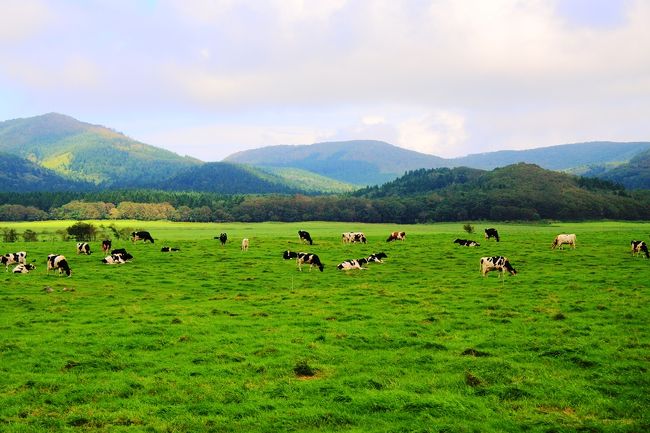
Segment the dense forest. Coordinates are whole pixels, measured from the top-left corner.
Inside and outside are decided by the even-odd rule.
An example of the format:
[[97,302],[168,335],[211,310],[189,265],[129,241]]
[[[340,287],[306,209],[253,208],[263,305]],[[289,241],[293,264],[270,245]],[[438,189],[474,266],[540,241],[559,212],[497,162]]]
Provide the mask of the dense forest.
[[545,170],[535,165],[521,163],[490,171],[462,168],[421,169],[409,172],[400,178],[380,186],[365,188],[349,194],[311,196],[299,194],[237,195],[196,192],[176,192],[156,190],[118,190],[87,192],[56,192],[0,193],[0,220],[8,221],[58,219],[127,219],[211,222],[230,221],[254,222],[267,221],[284,221],[288,222],[310,220],[409,223],[474,220],[527,221],[552,219],[565,220],[587,220],[606,219],[637,220],[650,218],[650,191],[627,191],[619,185],[608,181],[579,177]]

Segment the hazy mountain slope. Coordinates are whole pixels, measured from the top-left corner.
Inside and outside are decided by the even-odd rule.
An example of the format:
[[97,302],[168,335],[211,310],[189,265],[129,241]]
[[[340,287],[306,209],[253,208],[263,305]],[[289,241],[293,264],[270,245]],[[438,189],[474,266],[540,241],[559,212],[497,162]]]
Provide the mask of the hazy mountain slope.
[[4,153],[0,153],[0,191],[7,192],[57,191],[77,191],[90,189],[92,186],[85,183],[72,181],[64,178],[52,171],[19,157]]
[[632,142],[628,143],[604,142],[595,142],[568,144],[546,147],[524,150],[508,150],[468,155],[464,157],[451,159],[447,161],[448,166],[465,166],[483,169],[491,169],[521,162],[535,164],[547,169],[556,170],[566,170],[583,166],[628,161],[637,154],[650,148],[650,142]]
[[585,173],[584,176],[591,176],[609,180],[621,184],[627,188],[632,189],[650,189],[650,149],[637,155],[630,160],[629,163],[622,164],[609,170],[603,170],[595,168]]
[[224,161],[266,166],[285,167],[292,167],[310,171],[344,182],[359,185],[370,185],[382,183],[401,175],[406,171],[419,168],[431,168],[444,166],[444,158],[424,154],[400,148],[381,141],[360,141],[327,142],[308,145],[286,146],[272,146],[235,153],[227,157]]
[[14,155],[20,156],[71,179],[88,181],[98,184],[125,186],[138,186],[144,183],[156,181],[181,169],[199,164],[198,160],[182,157],[174,153],[139,142],[102,126],[85,123],[65,115],[51,113],[30,118],[9,120],[0,123],[0,151],[8,152]]
[[613,142],[597,142],[568,144],[534,149],[515,151],[501,151],[469,155],[461,158],[446,159],[403,149],[380,141],[346,141],[344,142],[330,142],[296,146],[272,146],[240,152],[229,156],[224,160],[263,166],[293,167],[311,171],[338,180],[359,185],[375,185],[384,183],[401,176],[404,172],[422,168],[457,167],[464,166],[487,170],[520,162],[535,164],[547,169],[558,170],[583,169],[587,166],[620,164],[630,160],[633,156],[650,148],[650,142],[617,143]]

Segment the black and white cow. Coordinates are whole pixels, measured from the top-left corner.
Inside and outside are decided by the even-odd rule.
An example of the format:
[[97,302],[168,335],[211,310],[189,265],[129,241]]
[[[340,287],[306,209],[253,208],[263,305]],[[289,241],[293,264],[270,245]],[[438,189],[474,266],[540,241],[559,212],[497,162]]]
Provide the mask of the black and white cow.
[[215,235],[214,239],[219,239],[220,242],[223,247],[226,244],[227,240],[227,233],[221,233],[217,238]]
[[31,263],[26,263],[28,264],[19,264],[13,268],[12,272],[15,273],[27,273],[30,271],[35,269],[36,267],[35,265]]
[[570,245],[574,250],[576,247],[576,235],[574,234],[560,234],[555,237],[551,247],[553,249],[560,247],[565,244],[566,244]]
[[380,253],[375,253],[370,255],[367,259],[368,262],[374,262],[383,263],[383,258],[387,258],[387,255],[383,252],[378,252]]
[[500,238],[497,230],[493,228],[488,228],[484,229],[484,235],[486,240],[488,240],[491,238],[495,238],[496,241],[499,242]]
[[60,276],[64,273],[69,277],[71,276],[71,270],[65,256],[56,254],[50,254],[47,258],[47,274],[50,270],[54,270],[58,269]]
[[161,252],[167,252],[180,251],[180,248],[165,246],[161,248]]
[[323,273],[324,266],[321,262],[319,258],[316,254],[303,252],[292,252],[288,250],[283,253],[283,259],[289,259],[296,258],[296,262],[299,270],[302,270],[302,264],[310,264],[310,272],[313,266],[315,266]]
[[309,243],[309,245],[313,245],[313,241],[311,237],[309,232],[301,230],[298,231],[298,232],[300,240]]
[[342,242],[345,243],[367,243],[367,240],[363,232],[346,232],[342,234]]
[[76,245],[77,250],[77,254],[81,254],[90,255],[91,253],[90,247],[89,243],[85,242],[78,242]]
[[121,254],[112,254],[108,256],[106,256],[103,260],[102,258],[102,263],[109,264],[109,265],[116,264],[122,264],[126,263],[126,261]]
[[0,263],[5,265],[6,269],[6,272],[8,272],[8,266],[16,263],[19,264],[26,264],[26,252],[22,251],[20,252],[12,253],[8,253],[0,257]]
[[342,270],[348,270],[357,269],[364,270],[363,265],[367,263],[369,261],[365,258],[360,258],[362,259],[353,259],[347,260],[337,265],[337,269]]
[[517,272],[511,265],[508,258],[501,256],[494,256],[492,257],[482,257],[480,260],[480,269],[482,276],[486,276],[487,273],[494,270],[499,271],[501,277],[506,271],[515,276]]
[[102,241],[102,250],[105,254],[106,253],[112,248],[112,242],[110,239],[106,239]]
[[148,231],[135,231],[131,233],[132,242],[134,243],[138,241],[139,240],[143,240],[143,242],[149,241],[154,244],[154,240],[151,235]]
[[637,256],[641,253],[645,254],[646,258],[650,258],[650,252],[649,252],[647,244],[643,241],[632,240],[631,243],[631,251],[633,256]]
[[119,255],[124,261],[128,261],[133,259],[133,256],[129,253],[123,248],[118,248],[120,249],[115,249],[111,251],[111,255]]
[[481,245],[478,242],[471,240],[457,239],[453,242],[459,244],[460,246],[473,247],[477,247]]
[[387,240],[387,242],[392,242],[390,241],[398,240],[402,241],[405,239],[406,233],[402,231],[393,231],[389,236]]

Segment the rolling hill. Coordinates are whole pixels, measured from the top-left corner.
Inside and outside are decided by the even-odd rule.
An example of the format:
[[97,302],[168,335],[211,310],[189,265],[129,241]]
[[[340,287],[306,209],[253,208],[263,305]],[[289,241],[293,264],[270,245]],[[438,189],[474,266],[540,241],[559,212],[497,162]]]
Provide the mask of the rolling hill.
[[53,171],[42,167],[25,159],[4,153],[0,153],[0,191],[6,192],[9,191],[30,192],[37,191],[81,191],[93,189],[93,185],[85,182],[75,181],[67,179],[57,174]]
[[622,185],[629,189],[650,189],[650,149],[636,155],[627,163],[621,164],[609,169],[605,167],[593,167],[589,170],[583,173],[583,176],[602,178]]

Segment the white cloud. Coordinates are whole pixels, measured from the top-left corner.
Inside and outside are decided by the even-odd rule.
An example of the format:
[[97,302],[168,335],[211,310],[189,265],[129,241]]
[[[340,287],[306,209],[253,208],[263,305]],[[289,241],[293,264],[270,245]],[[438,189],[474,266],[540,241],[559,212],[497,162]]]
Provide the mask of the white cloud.
[[43,1],[35,0],[31,1],[17,0],[3,0],[0,7],[1,11],[0,16],[0,47],[4,44],[15,43],[27,38],[37,35],[42,32],[52,18],[51,12]]
[[465,120],[461,115],[445,111],[436,111],[438,112],[423,115],[419,117],[407,119],[398,125],[399,131],[398,146],[424,153],[446,157],[460,156],[467,153],[466,142],[468,135],[465,129]]

